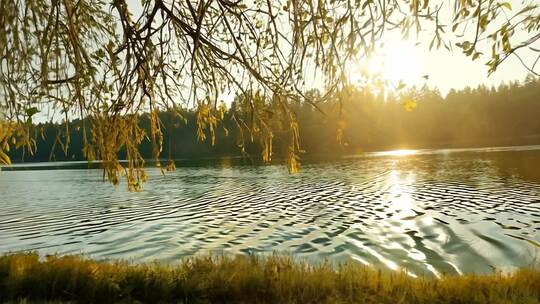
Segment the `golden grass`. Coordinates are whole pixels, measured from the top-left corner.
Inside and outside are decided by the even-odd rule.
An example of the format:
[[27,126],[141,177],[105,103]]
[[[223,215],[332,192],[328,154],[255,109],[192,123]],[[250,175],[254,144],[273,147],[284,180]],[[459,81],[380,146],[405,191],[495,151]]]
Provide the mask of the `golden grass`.
[[79,256],[52,256],[42,259],[35,253],[6,254],[0,257],[0,302],[37,301],[67,301],[92,303],[125,302],[164,303],[168,302],[181,303],[462,303],[540,303],[540,271],[536,269],[523,269],[510,274],[497,273],[486,275],[446,276],[442,278],[413,278],[403,273],[387,273],[352,263],[343,264],[337,267],[325,263],[315,266],[283,256],[257,257],[253,256],[221,257],[195,257],[184,260],[173,266],[157,264],[132,264],[124,262],[98,262]]

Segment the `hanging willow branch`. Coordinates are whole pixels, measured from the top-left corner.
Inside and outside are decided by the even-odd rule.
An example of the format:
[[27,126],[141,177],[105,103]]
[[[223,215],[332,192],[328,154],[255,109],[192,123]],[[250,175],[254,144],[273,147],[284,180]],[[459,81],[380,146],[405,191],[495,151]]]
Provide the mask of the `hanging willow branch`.
[[[484,57],[492,73],[507,57],[523,51],[540,52],[531,46],[540,39],[540,20],[537,1],[525,1],[516,9],[506,2],[490,0],[431,1],[425,0],[290,0],[274,1],[210,0],[188,1],[173,0],[137,1],[115,0],[109,3],[101,0],[0,0],[0,153],[0,162],[7,164],[10,145],[25,145],[31,153],[35,147],[31,139],[32,118],[38,111],[50,113],[47,119],[65,120],[65,140],[69,140],[68,121],[83,118],[84,154],[89,160],[101,159],[110,182],[117,183],[120,175],[126,174],[129,188],[137,190],[145,179],[144,162],[137,147],[144,139],[152,140],[154,158],[159,159],[163,138],[158,113],[164,110],[183,108],[197,108],[198,137],[204,139],[208,133],[212,144],[224,109],[220,100],[223,95],[234,94],[241,97],[234,119],[242,137],[239,141],[241,150],[245,140],[260,139],[263,160],[270,161],[273,153],[273,139],[279,134],[288,145],[288,164],[291,171],[298,171],[300,147],[298,125],[289,105],[295,102],[317,103],[304,94],[310,83],[320,79],[325,89],[321,98],[335,96],[349,84],[347,69],[350,62],[364,59],[377,48],[377,42],[391,31],[398,31],[407,36],[411,31],[433,36],[430,46],[451,48],[454,43],[473,59]],[[138,124],[142,114],[151,118],[150,130],[143,130]],[[125,168],[117,159],[120,149],[127,151],[128,164]],[[535,64],[525,67],[535,73]]]

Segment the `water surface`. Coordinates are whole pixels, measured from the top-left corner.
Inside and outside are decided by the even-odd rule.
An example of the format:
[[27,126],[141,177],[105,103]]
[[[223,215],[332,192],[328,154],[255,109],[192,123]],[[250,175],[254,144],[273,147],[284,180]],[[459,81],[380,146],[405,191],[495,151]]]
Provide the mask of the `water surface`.
[[[283,166],[232,166],[229,160],[218,161],[213,166],[183,166],[163,177],[150,168],[150,180],[139,193],[127,193],[125,185],[115,187],[101,181],[101,170],[81,169],[81,165],[57,164],[55,171],[36,164],[42,170],[13,170],[0,172],[0,252],[34,250],[43,254],[54,253],[66,254],[83,253],[98,259],[126,258],[136,261],[153,261],[173,262],[188,255],[213,253],[234,254],[284,252],[316,262],[326,259],[336,262],[351,260],[388,269],[406,268],[411,275],[439,275],[443,273],[489,272],[496,268],[509,270],[530,265],[540,254],[540,146],[452,150],[430,150],[371,153],[329,162],[305,163],[300,174],[290,175]],[[30,169],[25,164],[18,169]]]

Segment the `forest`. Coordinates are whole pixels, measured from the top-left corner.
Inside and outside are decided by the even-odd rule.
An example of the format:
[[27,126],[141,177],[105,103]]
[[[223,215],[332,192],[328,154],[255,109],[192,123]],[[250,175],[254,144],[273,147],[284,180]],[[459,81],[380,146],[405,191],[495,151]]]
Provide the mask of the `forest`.
[[[406,89],[399,94],[377,94],[370,90],[352,87],[338,95],[318,103],[297,103],[290,106],[297,120],[303,157],[316,156],[335,156],[381,150],[400,149],[452,148],[540,144],[540,79],[530,76],[524,81],[505,84],[495,87],[482,86],[449,91],[444,98],[438,90],[426,87]],[[249,126],[250,116],[240,109],[249,103],[238,96],[229,106],[223,109],[223,117],[215,126],[215,141],[213,145],[208,127],[202,135],[197,132],[197,109],[161,111],[160,117],[163,134],[163,148],[160,155],[160,159],[201,158],[231,156],[258,156],[261,152],[260,138],[249,136]],[[10,155],[14,162],[85,160],[83,156],[82,127],[84,121],[74,120],[69,123],[69,147],[64,147],[66,127],[64,123],[40,123],[33,126],[37,149],[31,153],[21,148],[11,150]],[[286,154],[285,134],[273,133],[273,154],[278,159]],[[151,143],[146,139],[139,148],[144,158],[151,158]],[[143,115],[140,123],[144,129],[149,129],[149,119]],[[315,100],[320,100],[318,90],[307,92]],[[123,157],[122,149],[118,154]],[[245,116],[243,120],[237,118]]]

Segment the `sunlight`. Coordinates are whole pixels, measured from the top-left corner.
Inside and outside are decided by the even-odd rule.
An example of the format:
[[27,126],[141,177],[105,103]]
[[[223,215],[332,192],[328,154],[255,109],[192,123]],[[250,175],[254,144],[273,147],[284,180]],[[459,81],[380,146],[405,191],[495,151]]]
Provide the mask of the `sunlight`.
[[365,68],[367,73],[371,75],[375,75],[379,77],[384,81],[388,82],[387,89],[394,90],[398,87],[400,82],[402,82],[407,85],[413,85],[421,80],[423,73],[423,62],[420,57],[419,52],[412,41],[404,40],[398,37],[388,39],[384,41],[379,49],[369,59]]
[[408,156],[417,154],[420,151],[416,150],[402,149],[400,150],[396,150],[380,152],[379,155],[382,156]]

